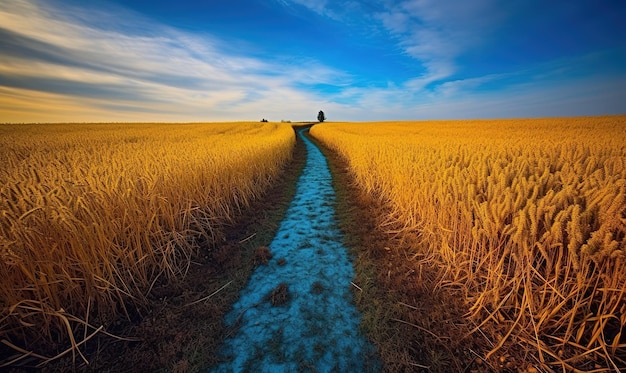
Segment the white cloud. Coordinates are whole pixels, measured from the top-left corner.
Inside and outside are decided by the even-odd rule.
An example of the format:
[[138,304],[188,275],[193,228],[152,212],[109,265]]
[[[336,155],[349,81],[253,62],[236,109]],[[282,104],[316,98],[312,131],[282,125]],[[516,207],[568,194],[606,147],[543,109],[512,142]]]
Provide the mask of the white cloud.
[[308,8],[313,11],[320,14],[324,14],[326,12],[327,8],[326,8],[328,1],[326,0],[292,0],[292,2],[303,6]]
[[465,52],[478,45],[484,37],[490,33],[504,17],[503,12],[499,9],[495,0],[478,0],[474,1],[452,0],[407,0],[396,3],[391,1],[384,11],[378,13],[376,17],[390,33],[396,38],[406,54],[416,59],[423,67],[423,73],[409,82],[416,90],[420,90],[430,83],[441,81],[453,76],[458,70],[455,60]]
[[467,95],[471,92],[475,92],[475,89],[486,83],[499,80],[506,77],[508,74],[492,74],[473,78],[453,80],[447,81],[438,86],[434,92],[435,93],[443,97],[449,97],[461,94]]
[[[330,120],[443,119],[450,118],[576,115],[625,113],[619,98],[626,97],[626,78],[613,72],[589,76],[587,67],[608,59],[606,55],[592,55],[549,62],[520,71],[467,77],[459,73],[458,58],[481,42],[504,17],[493,1],[412,0],[384,2],[368,13],[364,7],[351,1],[334,2],[320,1],[303,4],[316,13],[338,20],[349,16],[337,12],[341,4],[363,20],[358,27],[373,19],[394,37],[400,47],[419,65],[413,78],[389,83],[385,86],[353,86],[351,81],[361,79],[312,59],[294,59],[288,56],[251,57],[214,36],[181,31],[143,18],[124,9],[102,10],[68,7],[60,9],[42,0],[7,0],[0,4],[0,122],[79,121],[196,121],[280,119],[301,120],[314,119],[318,109],[324,110]],[[333,93],[315,93],[310,88],[318,84],[333,85]]]
[[393,11],[378,13],[376,17],[383,25],[388,31],[395,35],[401,35],[408,31],[410,22],[411,22],[410,17],[406,12],[400,11],[395,11],[391,10]]
[[626,114],[622,98],[626,96],[626,75],[614,77],[583,77],[557,83],[538,80],[513,83],[504,89],[479,91],[475,89],[483,84],[493,82],[506,77],[505,75],[490,75],[482,77],[448,82],[432,93],[415,95],[411,90],[403,87],[391,87],[376,89],[352,89],[350,93],[356,104],[342,109],[342,117],[333,120],[367,121],[492,118],[576,116],[618,114]]
[[325,0],[314,1],[296,0],[278,0],[285,5],[296,4],[302,5],[314,12],[344,23],[349,26],[357,25],[372,33],[378,32],[381,27],[393,38],[404,53],[415,60],[415,76],[405,83],[405,87],[420,91],[433,83],[442,82],[458,73],[459,68],[456,60],[466,52],[480,45],[503,21],[507,16],[498,0],[389,0],[382,2],[356,2],[348,0],[329,2]]
[[[211,36],[188,33],[146,20],[135,14],[124,14],[124,21],[119,20],[119,14],[100,12],[94,15],[90,9],[68,7],[62,10],[34,0],[13,0],[0,4],[0,31],[12,38],[19,38],[0,58],[0,87],[5,86],[0,95],[5,112],[0,114],[0,122],[40,120],[41,113],[36,104],[61,103],[68,121],[80,114],[80,120],[109,120],[109,115],[119,119],[160,120],[166,117],[178,120],[252,120],[279,114],[299,119],[315,116],[315,110],[305,106],[324,100],[295,87],[312,84],[346,81],[347,75],[312,60],[293,63],[285,59],[264,60],[230,52]],[[20,97],[28,94],[36,96],[31,105]],[[114,114],[106,110],[111,107],[119,108]],[[116,28],[103,26],[113,24]]]
[[306,9],[319,15],[333,19],[339,19],[340,17],[338,13],[329,8],[329,0],[276,0],[285,7],[295,12],[294,5],[306,8]]

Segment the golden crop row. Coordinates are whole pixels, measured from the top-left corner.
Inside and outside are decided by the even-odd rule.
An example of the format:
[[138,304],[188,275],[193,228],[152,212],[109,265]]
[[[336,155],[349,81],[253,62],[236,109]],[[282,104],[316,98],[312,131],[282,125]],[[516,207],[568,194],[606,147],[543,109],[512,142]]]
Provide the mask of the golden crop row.
[[465,289],[472,319],[478,324],[476,331],[486,323],[501,324],[503,338],[494,341],[493,354],[510,337],[531,345],[541,363],[583,368],[599,363],[609,368],[626,364],[626,116],[542,119],[359,123],[329,123],[313,126],[312,135],[337,152],[348,161],[350,171],[361,189],[389,207],[388,221],[397,233],[417,237],[414,258],[425,256],[445,269],[448,283],[460,285]]
[[162,276],[171,278],[183,275],[192,256],[221,238],[220,228],[269,186],[284,164],[291,159],[295,138],[293,130],[288,124],[262,123],[212,123],[208,124],[94,124],[0,125],[0,293],[0,337],[20,326],[38,327],[37,333],[52,333],[51,323],[64,323],[65,311],[83,318],[91,312],[104,319],[124,309],[124,303],[133,300],[140,303],[155,281]]

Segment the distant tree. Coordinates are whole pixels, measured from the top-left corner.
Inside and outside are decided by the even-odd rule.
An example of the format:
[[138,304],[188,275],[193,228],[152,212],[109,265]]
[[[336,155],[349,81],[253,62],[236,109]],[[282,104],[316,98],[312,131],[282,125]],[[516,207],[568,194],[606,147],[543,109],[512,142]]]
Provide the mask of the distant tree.
[[321,109],[318,114],[317,118],[319,122],[324,122],[326,119],[324,112]]
[[260,121],[263,122],[268,122],[268,120],[264,118]]

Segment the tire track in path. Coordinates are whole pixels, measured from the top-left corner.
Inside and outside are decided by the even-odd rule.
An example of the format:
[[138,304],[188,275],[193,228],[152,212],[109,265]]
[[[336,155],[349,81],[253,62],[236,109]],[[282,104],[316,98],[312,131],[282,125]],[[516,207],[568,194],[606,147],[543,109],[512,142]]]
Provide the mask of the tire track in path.
[[304,141],[307,149],[307,162],[297,185],[296,194],[270,246],[273,257],[267,264],[256,268],[240,297],[226,317],[226,323],[234,331],[225,341],[221,351],[224,362],[215,368],[214,372],[237,372],[241,371],[262,372],[348,372],[379,371],[380,367],[373,348],[359,329],[360,315],[354,304],[350,284],[354,275],[351,261],[343,244],[343,237],[337,226],[334,208],[335,194],[329,169],[324,154],[303,134],[307,129],[298,132]]

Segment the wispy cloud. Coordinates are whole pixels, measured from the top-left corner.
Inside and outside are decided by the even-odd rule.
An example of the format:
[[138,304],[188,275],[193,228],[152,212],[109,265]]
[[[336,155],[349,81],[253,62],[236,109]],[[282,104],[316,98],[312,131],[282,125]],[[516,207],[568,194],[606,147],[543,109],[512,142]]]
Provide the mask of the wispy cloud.
[[456,59],[465,52],[477,46],[501,21],[505,17],[495,0],[462,1],[454,0],[405,0],[397,3],[393,2],[383,11],[376,14],[376,17],[390,33],[394,35],[406,54],[416,59],[423,66],[423,72],[408,84],[416,90],[420,90],[431,83],[443,80],[454,75],[458,70]]
[[[306,57],[285,54],[259,55],[263,45],[253,45],[254,41],[226,40],[207,33],[186,31],[168,26],[123,8],[59,5],[58,0],[7,0],[0,3],[0,122],[65,121],[173,121],[287,119],[314,119],[318,109],[323,109],[330,120],[371,120],[601,114],[626,112],[620,97],[626,97],[625,48],[574,55],[491,71],[472,72],[463,63],[463,57],[489,40],[508,16],[494,0],[459,1],[447,0],[326,1],[278,0],[280,10],[290,7],[302,17],[317,15],[346,28],[346,34],[358,34],[357,42],[363,43],[384,34],[377,42],[393,40],[395,48],[385,49],[391,54],[401,50],[403,77],[386,78],[386,66],[376,65],[378,77],[360,76],[349,69],[350,64],[340,63],[346,71],[333,67],[323,52]],[[350,61],[355,64],[371,63],[367,58]]]
[[340,115],[331,120],[373,121],[380,120],[410,120],[490,118],[575,116],[618,114],[626,113],[622,97],[626,96],[626,76],[615,77],[585,78],[573,79],[556,84],[547,84],[541,81],[519,82],[510,84],[506,89],[494,90],[481,90],[476,88],[499,79],[476,79],[460,80],[443,84],[442,88],[428,94],[417,94],[403,87],[369,88],[355,88],[345,92],[355,103],[335,108]]
[[[320,8],[319,4],[308,9],[322,15],[333,12],[333,19],[343,21],[358,14],[364,21],[359,24],[371,32],[379,32],[382,27],[405,55],[414,62],[412,77],[382,86],[354,87],[342,91],[332,98],[337,102],[350,102],[353,106],[345,108],[346,112],[362,120],[401,118],[441,118],[578,115],[597,115],[605,113],[624,113],[626,108],[619,100],[626,95],[626,74],[622,68],[610,70],[605,62],[624,60],[625,50],[621,49],[602,56],[600,52],[549,60],[529,65],[501,68],[499,72],[476,75],[462,64],[463,57],[477,48],[481,48],[490,43],[499,42],[497,33],[512,16],[517,6],[505,6],[497,0],[388,0],[376,3],[365,1],[357,4],[350,0],[339,0]],[[342,13],[341,9],[351,9]]]
[[[294,3],[305,7],[317,13],[321,14],[325,14],[327,11],[327,6],[328,0],[291,0],[291,3]],[[288,4],[290,3],[283,0],[282,0],[284,4]]]
[[[416,89],[415,78],[398,85],[391,83],[384,87],[354,87],[344,90],[332,99],[336,102],[348,102],[351,104],[339,108],[344,119],[369,121],[374,120],[448,119],[481,118],[577,116],[613,114],[625,114],[626,110],[623,100],[626,95],[626,73],[613,70],[603,62],[612,56],[601,53],[594,53],[576,58],[564,59],[535,64],[513,72],[492,74],[469,78],[447,79],[431,89]],[[586,72],[590,66],[595,66],[597,71],[592,74]]]
[[328,0],[275,0],[281,4],[285,7],[294,10],[294,6],[302,7],[319,15],[335,19],[339,18],[339,14],[330,8]]
[[480,45],[508,16],[497,0],[477,0],[473,1],[451,0],[389,0],[381,2],[342,0],[330,2],[323,0],[314,1],[294,0],[277,0],[281,3],[290,6],[294,4],[301,5],[313,12],[350,25],[357,25],[370,33],[378,33],[381,29],[386,31],[405,55],[414,60],[414,76],[403,85],[417,92],[436,82],[441,82],[459,73],[457,59],[465,53]]
[[[187,33],[147,20],[130,13],[124,15],[124,22],[107,12],[91,13],[92,9],[76,8],[58,9],[51,5],[29,0],[15,1],[0,3],[0,45],[3,51],[0,61],[0,99],[10,110],[3,113],[0,121],[11,121],[15,118],[38,120],[36,102],[61,103],[55,111],[60,119],[70,120],[80,113],[81,120],[108,120],[111,106],[117,108],[116,117],[145,120],[158,120],[162,118],[186,120],[254,119],[276,115],[305,115],[303,102],[319,102],[320,98],[309,95],[295,86],[345,80],[345,74],[311,60],[305,65],[292,63],[286,59],[263,60],[229,52],[224,43],[209,36]],[[28,92],[36,98],[31,106],[23,98]]]

